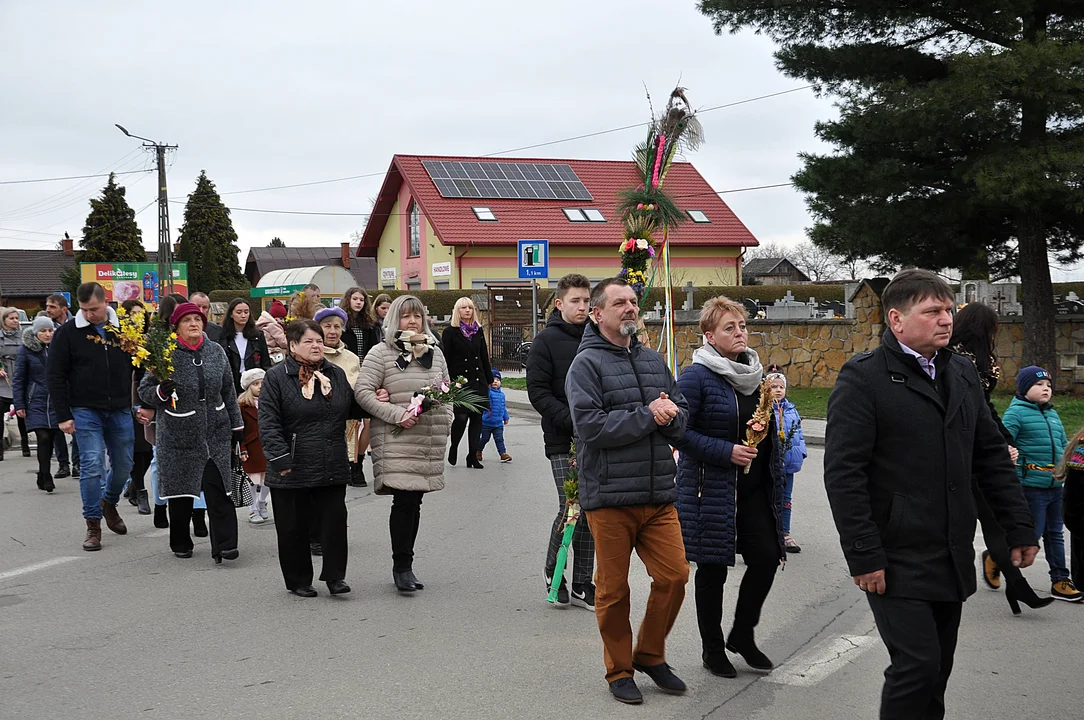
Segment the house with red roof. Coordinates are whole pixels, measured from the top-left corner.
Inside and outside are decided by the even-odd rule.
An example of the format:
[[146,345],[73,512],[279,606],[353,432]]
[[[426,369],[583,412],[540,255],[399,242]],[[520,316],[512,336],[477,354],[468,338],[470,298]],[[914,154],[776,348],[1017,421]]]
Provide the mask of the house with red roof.
[[[375,258],[380,289],[470,289],[503,282],[518,282],[518,240],[539,239],[549,240],[549,284],[552,288],[563,274],[578,272],[595,281],[618,273],[622,221],[616,211],[619,191],[637,184],[639,176],[633,161],[566,160],[398,155],[393,157],[357,251],[357,257]],[[665,179],[665,188],[688,218],[669,235],[672,285],[729,286],[739,284],[742,249],[760,244],[690,162],[674,162]]]

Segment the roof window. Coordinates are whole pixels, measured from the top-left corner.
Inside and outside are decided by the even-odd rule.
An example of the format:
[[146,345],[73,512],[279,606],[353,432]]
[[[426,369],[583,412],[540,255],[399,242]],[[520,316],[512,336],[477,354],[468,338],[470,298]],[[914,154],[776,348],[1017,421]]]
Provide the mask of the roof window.
[[696,209],[690,209],[686,211],[691,220],[695,223],[710,223],[711,221],[703,211]]
[[570,222],[586,222],[587,218],[582,210],[578,208],[563,208],[563,213]]
[[601,212],[601,211],[595,208],[586,208],[582,210],[588,221],[593,222],[606,222],[606,219]]
[[488,207],[475,206],[471,208],[479,221],[490,221],[494,222],[498,220],[492,210]]

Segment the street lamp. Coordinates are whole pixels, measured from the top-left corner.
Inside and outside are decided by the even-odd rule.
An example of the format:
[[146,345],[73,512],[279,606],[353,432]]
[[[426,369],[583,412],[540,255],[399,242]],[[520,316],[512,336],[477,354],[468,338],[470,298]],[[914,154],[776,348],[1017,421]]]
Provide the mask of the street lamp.
[[172,251],[169,227],[168,206],[165,161],[165,154],[167,150],[176,149],[177,145],[169,145],[153,141],[147,138],[132,134],[126,128],[119,124],[114,124],[125,136],[143,141],[144,147],[154,148],[156,156],[158,175],[158,202],[159,208],[158,219],[159,237],[157,258],[158,262],[158,298],[160,303],[162,297],[173,292]]

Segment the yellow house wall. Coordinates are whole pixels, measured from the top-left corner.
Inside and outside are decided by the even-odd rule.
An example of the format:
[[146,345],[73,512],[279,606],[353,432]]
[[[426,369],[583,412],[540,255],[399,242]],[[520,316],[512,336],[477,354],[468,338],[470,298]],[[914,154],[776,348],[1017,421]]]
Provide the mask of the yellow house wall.
[[[444,245],[439,240],[431,224],[426,218],[425,225],[427,240],[435,246],[428,248],[428,256],[426,266],[426,273],[424,289],[436,289],[436,282],[449,282],[449,289],[458,289],[458,276],[454,248]],[[451,263],[451,276],[434,276],[432,271],[434,263],[440,263],[446,261]]]
[[402,289],[402,266],[399,249],[401,242],[399,216],[401,203],[397,200],[392,206],[390,219],[386,224],[378,244],[377,259],[378,287],[385,288],[384,282],[380,279],[380,269],[394,267],[398,270],[393,289]]

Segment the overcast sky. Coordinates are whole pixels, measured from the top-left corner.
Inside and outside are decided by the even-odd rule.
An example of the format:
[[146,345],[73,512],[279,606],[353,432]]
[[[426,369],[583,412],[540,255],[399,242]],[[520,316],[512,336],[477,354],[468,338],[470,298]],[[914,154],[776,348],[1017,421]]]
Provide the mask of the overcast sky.
[[[394,153],[487,154],[647,121],[646,85],[658,108],[679,78],[695,107],[707,108],[801,86],[775,70],[771,43],[750,33],[718,37],[691,0],[557,1],[527,5],[498,0],[379,2],[205,2],[171,3],[50,1],[0,3],[0,181],[152,168],[154,159],[112,125],[119,122],[135,134],[178,145],[168,174],[169,196],[183,200],[204,168],[230,206],[242,253],[279,235],[290,246],[335,244],[347,240],[363,219],[247,212],[239,208],[365,213]],[[689,158],[717,191],[786,182],[798,167],[798,152],[825,150],[813,135],[814,123],[833,116],[832,102],[807,90],[702,114],[707,143]],[[78,238],[92,198],[105,183],[101,179],[0,186],[0,247],[49,247],[66,231]],[[800,241],[810,221],[801,196],[789,187],[723,195],[758,239],[789,244]],[[644,132],[637,128],[510,154],[520,157],[626,159]],[[151,173],[123,176],[129,203],[136,210],[146,248],[156,247],[155,180]],[[374,177],[286,190],[233,194],[239,191],[373,173]],[[183,204],[170,204],[174,237],[183,220]]]

